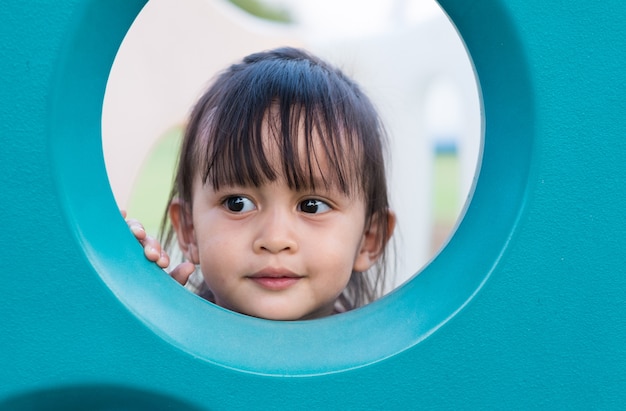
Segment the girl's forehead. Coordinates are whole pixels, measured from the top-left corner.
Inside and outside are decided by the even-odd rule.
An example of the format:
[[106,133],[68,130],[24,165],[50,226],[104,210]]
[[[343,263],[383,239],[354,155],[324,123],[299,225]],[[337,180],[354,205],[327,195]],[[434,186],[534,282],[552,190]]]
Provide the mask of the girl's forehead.
[[312,122],[308,124],[301,116],[295,124],[282,124],[277,114],[273,113],[264,119],[261,136],[264,154],[268,157],[276,171],[280,171],[281,165],[287,162],[293,162],[305,166],[313,179],[320,182],[329,178],[334,174],[348,174],[351,180],[358,181],[361,158],[361,151],[353,138],[340,127],[327,127],[319,122]]
[[[343,139],[343,136],[337,135],[328,136],[321,132],[318,127],[313,127],[307,130],[303,119],[295,125],[282,125],[279,118],[270,118],[266,117],[263,122],[261,133],[262,146],[264,155],[274,163],[282,163],[286,157],[292,156],[296,156],[300,162],[305,162],[310,161],[315,163],[320,166],[329,166],[330,156],[325,148],[334,143],[330,139]],[[323,170],[313,170],[318,172]]]
[[206,142],[206,149],[198,147],[206,156],[200,153],[198,165],[203,172],[204,181],[217,188],[222,185],[258,186],[282,178],[294,189],[301,190],[336,188],[347,194],[356,194],[363,191],[363,151],[359,136],[353,132],[347,132],[343,122],[336,117],[305,106],[282,106],[273,103],[258,117],[253,117],[236,125],[217,118],[206,134],[200,138]]

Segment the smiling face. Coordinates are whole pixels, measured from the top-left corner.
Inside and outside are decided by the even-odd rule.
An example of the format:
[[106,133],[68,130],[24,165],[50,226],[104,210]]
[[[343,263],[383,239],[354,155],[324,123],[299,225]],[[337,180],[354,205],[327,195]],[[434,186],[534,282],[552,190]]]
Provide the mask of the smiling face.
[[[171,207],[171,216],[181,248],[188,258],[199,265],[205,281],[215,297],[216,304],[243,314],[274,320],[294,320],[324,317],[332,314],[335,302],[346,286],[353,271],[364,272],[376,261],[380,251],[375,230],[366,228],[366,205],[361,193],[348,194],[332,184],[323,183],[323,177],[330,169],[323,156],[314,160],[318,167],[312,180],[317,182],[313,186],[300,189],[291,188],[284,176],[280,175],[274,181],[266,181],[259,185],[223,185],[216,188],[198,176],[194,180],[191,218],[184,224],[179,214],[187,211],[180,203],[174,202]],[[264,150],[273,169],[280,170],[282,166],[280,152],[270,130],[267,126],[264,131]]]

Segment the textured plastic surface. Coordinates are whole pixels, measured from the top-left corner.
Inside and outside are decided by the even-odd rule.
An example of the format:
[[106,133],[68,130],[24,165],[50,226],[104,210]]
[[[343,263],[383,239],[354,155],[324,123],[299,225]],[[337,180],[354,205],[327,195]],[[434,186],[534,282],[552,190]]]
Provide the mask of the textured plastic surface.
[[625,7],[617,0],[594,3],[578,0],[561,3],[532,0],[440,1],[462,34],[475,64],[482,91],[485,129],[483,160],[472,201],[452,241],[420,275],[385,299],[349,314],[312,322],[278,323],[249,318],[217,308],[189,294],[146,261],[118,213],[106,177],[100,139],[101,106],[108,72],[121,39],[146,1],[134,0],[60,0],[9,2],[0,9],[0,134],[2,289],[0,351],[0,409],[293,409],[364,409],[552,407],[618,408],[626,402],[626,300],[625,235],[626,93],[623,64],[626,59]]

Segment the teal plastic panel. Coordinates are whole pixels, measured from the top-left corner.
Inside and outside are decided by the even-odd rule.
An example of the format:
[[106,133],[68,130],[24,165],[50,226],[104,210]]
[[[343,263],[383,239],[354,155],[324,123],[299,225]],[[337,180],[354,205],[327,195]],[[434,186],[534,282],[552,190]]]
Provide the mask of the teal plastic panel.
[[279,323],[250,318],[215,307],[184,291],[146,260],[119,215],[106,178],[100,138],[100,118],[106,80],[119,43],[146,1],[134,0],[59,0],[7,2],[0,9],[0,144],[2,301],[2,332],[0,336],[0,409],[31,410],[81,409],[116,410],[303,409],[542,408],[620,409],[626,402],[626,258],[624,253],[626,188],[626,85],[624,66],[626,59],[626,8],[619,0],[552,2],[533,0],[440,1],[465,41],[476,68],[484,106],[484,151],[473,197],[453,238],[439,256],[408,284],[378,302],[348,314],[310,322]]

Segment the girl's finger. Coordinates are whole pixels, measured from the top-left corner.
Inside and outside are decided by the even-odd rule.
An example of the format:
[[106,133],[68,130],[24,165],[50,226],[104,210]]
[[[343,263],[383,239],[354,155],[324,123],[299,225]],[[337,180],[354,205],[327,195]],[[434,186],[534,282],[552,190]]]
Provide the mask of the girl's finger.
[[129,219],[126,221],[128,226],[133,234],[140,242],[146,239],[147,235],[145,230],[143,226],[139,221],[133,219]]
[[[145,236],[145,238],[140,241],[144,248],[144,254],[148,260],[156,262],[160,259],[162,254],[162,250],[160,244],[157,239],[149,236]],[[169,264],[169,258],[168,261]]]
[[170,263],[170,260],[168,254],[163,250],[161,250],[160,255],[157,261],[156,262],[158,266],[164,269],[168,267]]

